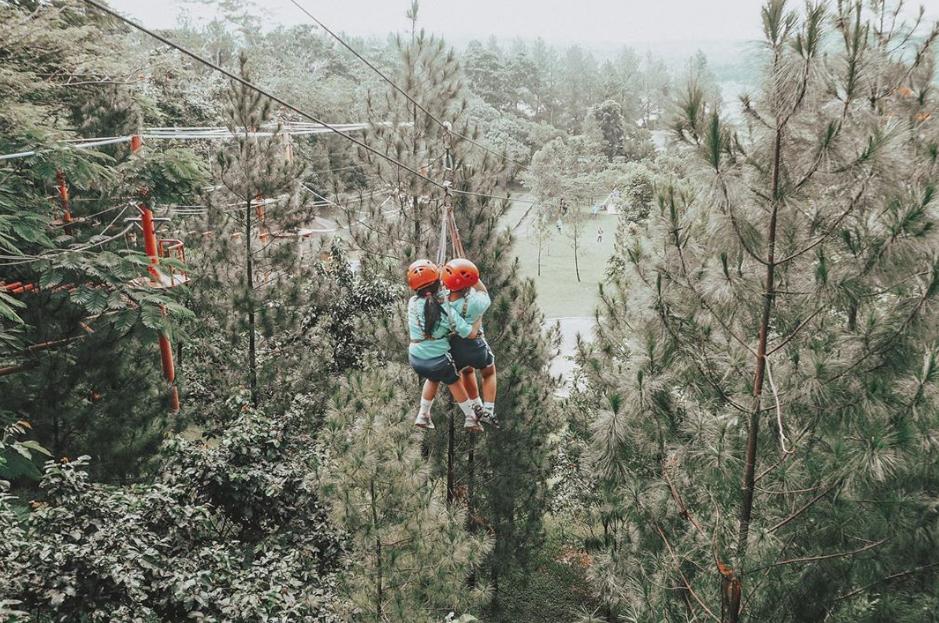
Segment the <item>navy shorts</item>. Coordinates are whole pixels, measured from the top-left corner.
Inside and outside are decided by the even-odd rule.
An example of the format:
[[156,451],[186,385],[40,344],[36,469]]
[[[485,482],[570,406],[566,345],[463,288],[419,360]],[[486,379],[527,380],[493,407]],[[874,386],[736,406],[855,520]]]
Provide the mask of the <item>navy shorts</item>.
[[409,353],[409,361],[411,366],[418,375],[422,378],[438,382],[442,382],[448,385],[455,383],[460,379],[457,368],[451,355],[448,353],[438,357],[423,359],[415,357]]
[[494,364],[495,358],[486,340],[482,337],[478,337],[474,339],[463,338],[458,336],[451,336],[450,339],[451,354],[458,370],[463,370],[467,368],[484,369]]

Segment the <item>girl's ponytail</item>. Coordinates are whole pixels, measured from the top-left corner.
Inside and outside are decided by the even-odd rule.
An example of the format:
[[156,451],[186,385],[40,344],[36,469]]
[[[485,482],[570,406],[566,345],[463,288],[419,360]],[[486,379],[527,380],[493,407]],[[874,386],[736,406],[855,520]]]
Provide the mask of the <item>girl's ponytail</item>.
[[441,319],[442,313],[442,306],[435,296],[439,289],[439,281],[420,290],[417,295],[424,297],[424,325],[423,330],[426,338],[432,338],[433,331]]

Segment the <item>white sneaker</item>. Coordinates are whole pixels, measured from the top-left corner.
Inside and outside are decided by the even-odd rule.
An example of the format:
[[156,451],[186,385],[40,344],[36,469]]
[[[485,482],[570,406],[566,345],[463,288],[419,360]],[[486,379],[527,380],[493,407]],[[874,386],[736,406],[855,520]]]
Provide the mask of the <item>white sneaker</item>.
[[473,406],[474,416],[466,416],[464,423],[464,429],[470,432],[482,432],[483,428],[479,422],[480,416],[485,415],[485,410],[479,405],[474,404]]
[[414,424],[418,427],[424,429],[431,430],[435,429],[433,422],[429,413],[427,414],[419,413],[416,418]]

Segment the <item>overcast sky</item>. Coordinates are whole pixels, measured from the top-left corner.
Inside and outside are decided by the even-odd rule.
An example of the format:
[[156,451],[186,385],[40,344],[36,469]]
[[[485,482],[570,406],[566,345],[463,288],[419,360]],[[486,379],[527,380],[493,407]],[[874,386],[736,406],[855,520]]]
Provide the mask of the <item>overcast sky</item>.
[[[533,38],[540,36],[553,41],[594,44],[668,42],[751,40],[760,37],[759,10],[763,0],[420,0],[419,25],[431,32],[459,40],[489,36]],[[410,0],[299,0],[308,10],[333,29],[356,34],[382,34],[405,29],[407,25],[404,15]],[[180,14],[188,6],[194,17],[203,18],[211,16],[211,10],[177,0],[111,0],[112,6],[150,26],[165,28],[175,25]],[[307,18],[287,0],[259,0],[260,11],[271,23],[294,24],[307,22]],[[939,0],[923,0],[932,17],[939,18]],[[802,2],[793,0],[792,7],[800,7]]]

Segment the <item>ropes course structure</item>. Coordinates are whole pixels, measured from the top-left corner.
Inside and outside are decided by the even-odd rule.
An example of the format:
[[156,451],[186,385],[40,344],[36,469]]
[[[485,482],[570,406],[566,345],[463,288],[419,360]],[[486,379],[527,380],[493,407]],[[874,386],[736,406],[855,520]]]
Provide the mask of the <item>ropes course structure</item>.
[[[123,16],[96,0],[82,0],[85,4],[120,21],[280,105],[307,120],[265,125],[252,132],[237,132],[227,127],[209,126],[175,126],[142,128],[138,134],[95,138],[74,138],[61,141],[65,149],[84,150],[129,143],[132,154],[136,153],[144,141],[219,141],[244,137],[269,138],[277,135],[288,136],[338,135],[366,152],[443,191],[438,263],[445,263],[449,238],[455,258],[465,256],[453,209],[453,194],[507,201],[512,198],[452,189],[455,162],[452,153],[452,140],[455,136],[499,158],[507,157],[453,130],[450,124],[439,119],[297,3],[299,8],[444,130],[446,153],[433,161],[444,159],[445,180],[441,182],[358,139],[352,134],[383,126],[404,127],[412,123],[368,122],[331,124],[159,34]],[[156,217],[144,194],[136,205],[140,216],[124,219],[129,224],[116,234],[107,237],[106,233],[131,206],[112,206],[93,215],[98,216],[117,209],[122,210],[92,242],[77,248],[64,249],[38,256],[0,256],[5,266],[20,265],[45,260],[56,254],[88,251],[130,234],[136,226],[142,230],[145,252],[149,259],[148,276],[137,279],[133,285],[141,287],[173,288],[186,283],[189,277],[184,270],[176,271],[171,264],[166,272],[159,269],[161,259],[170,257],[185,262],[185,245],[179,238],[157,238],[158,224],[171,220],[167,217]],[[170,388],[170,403],[173,411],[179,410],[179,398],[176,386],[172,347],[167,334],[161,333],[159,339],[163,375]],[[56,182],[63,217],[53,222],[53,226],[68,228],[81,222],[72,216],[69,192],[63,175],[59,171]],[[0,292],[15,294],[38,291],[38,284],[0,282]],[[321,202],[313,205],[332,205],[349,213],[348,204],[365,201],[365,196],[338,203],[302,185]],[[171,206],[172,213],[181,216],[196,216],[206,213],[207,205]],[[0,162],[33,157],[52,150],[32,149],[0,156]],[[55,347],[83,336],[31,346],[30,351]],[[323,227],[310,230],[310,234],[333,229]],[[293,237],[304,238],[302,229]],[[16,372],[21,366],[3,369]],[[382,210],[385,215],[396,210]]]
[[[146,128],[135,134],[117,137],[86,139],[70,139],[64,142],[69,149],[82,150],[132,142],[135,136],[142,140],[175,140],[179,141],[218,140],[231,140],[238,137],[304,136],[335,133],[331,128],[335,128],[344,133],[364,131],[374,127],[384,127],[391,126],[391,122],[370,123],[366,122],[339,124],[330,124],[330,129],[317,124],[300,122],[287,122],[282,124],[267,126],[256,132],[237,132],[225,127],[156,127]],[[28,150],[0,156],[0,161],[4,161],[30,157],[41,154],[42,150]],[[397,125],[410,126],[410,121]]]

